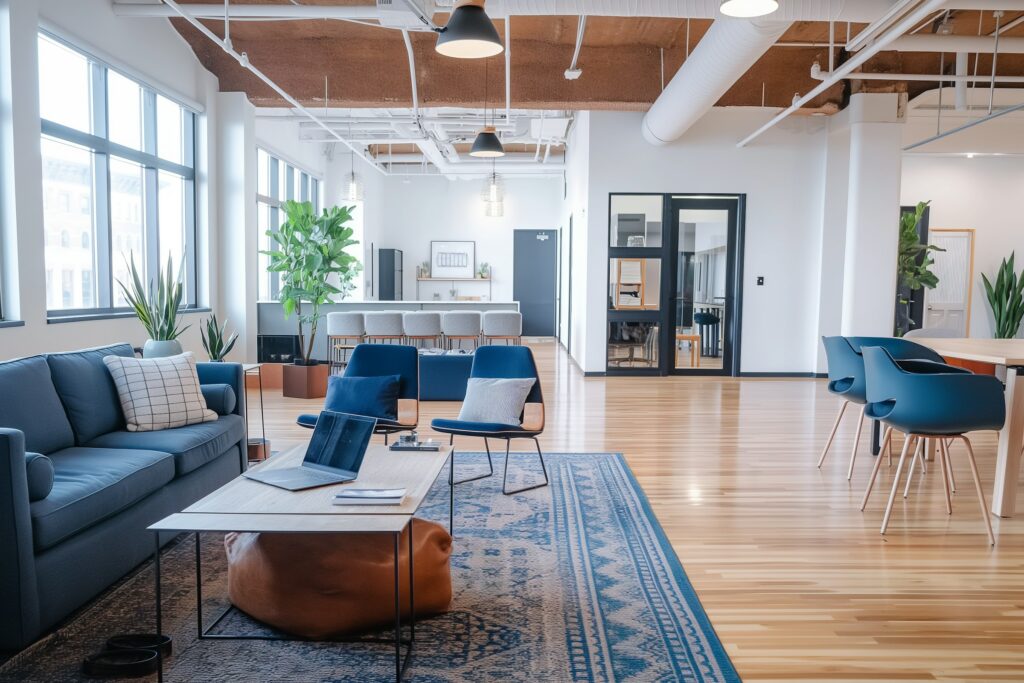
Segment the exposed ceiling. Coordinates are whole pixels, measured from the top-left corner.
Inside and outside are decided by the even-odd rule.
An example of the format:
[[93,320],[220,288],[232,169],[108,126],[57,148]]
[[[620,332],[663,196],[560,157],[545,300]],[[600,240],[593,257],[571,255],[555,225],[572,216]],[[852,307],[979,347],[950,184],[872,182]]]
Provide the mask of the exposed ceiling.
[[[231,0],[235,11],[243,5],[365,8],[367,14],[387,12],[388,19],[231,19],[230,38],[235,51],[246,53],[248,60],[304,106],[333,113],[340,127],[365,108],[393,117],[414,106],[409,59],[401,26],[407,28],[415,67],[417,104],[421,111],[475,112],[477,126],[485,99],[500,115],[515,110],[518,116],[505,122],[503,138],[511,144],[533,144],[515,156],[539,155],[542,142],[552,147],[557,158],[565,137],[549,134],[545,141],[530,134],[541,109],[566,122],[574,109],[647,110],[712,25],[710,19],[588,16],[577,63],[583,74],[571,81],[563,75],[572,62],[580,16],[518,16],[494,21],[510,52],[508,75],[505,54],[484,60],[455,60],[435,53],[435,35],[420,24],[405,0]],[[799,20],[717,101],[719,106],[789,107],[796,95],[806,93],[820,83],[810,73],[816,61],[828,70],[831,27],[835,67],[849,56],[843,45],[867,24]],[[244,91],[258,108],[286,108],[290,104],[184,19],[171,18],[174,28],[186,39],[203,65],[218,77],[221,91]],[[805,113],[839,111],[853,92],[907,92],[911,98],[938,87],[936,82],[896,80],[843,80],[806,104]],[[874,73],[953,74],[956,58],[954,53],[888,51],[873,56],[860,70]],[[916,27],[916,35],[987,36],[996,30],[992,11],[951,10],[937,12]],[[472,132],[471,128],[443,134],[426,131],[447,158],[459,161]],[[362,142],[368,155],[409,156],[413,150],[393,146],[415,144],[398,128],[390,153],[374,134]],[[1024,77],[1024,48],[998,55],[998,75]],[[1003,13],[1001,38],[1024,39],[1024,1],[1020,10]],[[967,73],[989,75],[993,57],[984,53],[968,56]],[[202,19],[203,25],[222,39],[226,32],[224,19]],[[451,0],[414,0],[422,6],[444,8]],[[183,7],[212,4],[212,0],[177,0]],[[435,24],[444,25],[448,14],[433,14]],[[317,139],[317,124],[310,124],[309,139]],[[506,86],[512,100],[506,103]]]

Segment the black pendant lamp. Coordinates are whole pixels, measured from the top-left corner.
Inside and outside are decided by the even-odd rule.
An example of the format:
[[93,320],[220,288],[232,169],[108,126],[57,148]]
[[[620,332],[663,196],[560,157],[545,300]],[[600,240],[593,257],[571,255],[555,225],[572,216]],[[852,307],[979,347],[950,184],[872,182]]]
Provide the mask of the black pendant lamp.
[[473,59],[490,57],[502,53],[504,48],[496,28],[484,10],[484,0],[457,0],[446,25],[438,34],[435,50],[445,56],[463,59]]
[[488,72],[487,63],[485,60],[485,87],[484,110],[484,126],[477,135],[469,153],[470,156],[478,158],[492,158],[503,157],[505,154],[502,144],[496,133],[496,128],[492,125],[487,125],[487,94]]

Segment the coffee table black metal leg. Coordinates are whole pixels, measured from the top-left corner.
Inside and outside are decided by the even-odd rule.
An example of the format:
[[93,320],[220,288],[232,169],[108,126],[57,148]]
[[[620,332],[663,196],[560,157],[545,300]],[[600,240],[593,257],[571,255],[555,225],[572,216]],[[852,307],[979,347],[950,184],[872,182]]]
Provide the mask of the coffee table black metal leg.
[[400,683],[402,676],[401,633],[401,615],[399,553],[400,551],[400,532],[393,533],[394,549],[394,597],[395,619],[394,623],[396,683]]
[[449,530],[450,536],[454,537],[453,529],[454,507],[454,488],[455,484],[454,479],[454,459],[455,451],[452,449],[449,456],[449,476],[448,480],[450,492]]
[[[154,556],[155,590],[156,634],[162,634],[162,595],[161,576],[160,553],[160,539],[159,532],[154,532],[155,545]],[[158,665],[157,678],[158,682],[163,682],[163,657],[162,653],[158,648]]]
[[196,586],[196,608],[197,630],[197,638],[203,639],[203,609],[202,586],[201,549],[201,532],[195,531],[195,564]]
[[879,455],[881,448],[880,438],[881,428],[881,422],[878,420],[872,420],[871,453],[875,456]]

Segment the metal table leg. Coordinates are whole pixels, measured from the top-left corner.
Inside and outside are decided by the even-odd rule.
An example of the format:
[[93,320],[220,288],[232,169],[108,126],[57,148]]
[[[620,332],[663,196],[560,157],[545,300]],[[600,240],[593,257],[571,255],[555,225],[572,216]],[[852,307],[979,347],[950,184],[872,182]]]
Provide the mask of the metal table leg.
[[[156,632],[158,635],[162,633],[162,595],[161,576],[160,553],[160,541],[159,532],[154,532],[155,543],[154,558],[155,582],[155,594]],[[158,658],[158,666],[157,677],[158,683],[162,683],[163,679],[163,658],[162,651],[158,648],[157,652]]]

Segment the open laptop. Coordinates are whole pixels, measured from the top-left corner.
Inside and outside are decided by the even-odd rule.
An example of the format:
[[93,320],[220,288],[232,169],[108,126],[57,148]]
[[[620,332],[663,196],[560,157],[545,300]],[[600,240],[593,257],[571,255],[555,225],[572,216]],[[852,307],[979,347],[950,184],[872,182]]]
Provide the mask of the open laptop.
[[256,481],[293,491],[301,490],[351,481],[356,479],[376,423],[376,418],[326,411],[322,411],[318,420],[301,466],[275,469],[258,469],[245,472],[243,476]]

